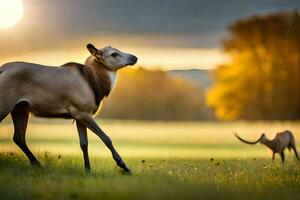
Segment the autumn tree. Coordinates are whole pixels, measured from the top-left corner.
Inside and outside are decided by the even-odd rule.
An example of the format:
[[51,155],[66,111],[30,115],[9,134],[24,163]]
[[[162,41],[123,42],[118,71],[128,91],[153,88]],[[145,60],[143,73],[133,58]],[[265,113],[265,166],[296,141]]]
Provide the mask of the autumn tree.
[[229,35],[223,44],[224,50],[230,58],[230,62],[218,67],[215,71],[214,75],[215,79],[215,85],[208,91],[206,100],[207,104],[215,109],[215,114],[219,119],[228,120],[240,119],[261,120],[271,120],[300,119],[300,22],[300,14],[297,10],[293,12],[284,12],[271,14],[264,16],[256,16],[238,21],[233,24],[229,27]]

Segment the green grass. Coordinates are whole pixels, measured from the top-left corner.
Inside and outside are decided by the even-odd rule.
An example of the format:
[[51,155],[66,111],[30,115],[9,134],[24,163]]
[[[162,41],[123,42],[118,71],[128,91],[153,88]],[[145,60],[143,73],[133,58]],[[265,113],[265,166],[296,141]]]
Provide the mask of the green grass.
[[300,123],[295,122],[255,123],[217,123],[167,122],[108,121],[98,122],[101,126],[113,139],[115,146],[133,171],[133,176],[122,175],[112,159],[110,153],[98,138],[93,133],[89,133],[89,144],[92,172],[88,175],[84,173],[82,158],[75,127],[68,121],[35,120],[29,125],[27,138],[28,144],[41,162],[44,167],[40,168],[31,167],[25,157],[12,141],[12,127],[10,123],[0,124],[0,189],[0,199],[143,199],[300,199],[300,162],[296,161],[293,154],[286,152],[287,162],[282,166],[278,157],[276,162],[272,163],[270,153],[261,145],[253,146],[242,144],[233,137],[233,130],[245,138],[254,139],[258,138],[261,132],[265,132],[269,137],[278,131],[289,129],[294,132],[299,148],[300,136]]

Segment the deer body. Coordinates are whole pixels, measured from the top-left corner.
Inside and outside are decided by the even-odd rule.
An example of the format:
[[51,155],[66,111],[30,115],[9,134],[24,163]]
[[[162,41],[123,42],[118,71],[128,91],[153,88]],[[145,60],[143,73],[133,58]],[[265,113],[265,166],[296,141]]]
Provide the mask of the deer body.
[[266,137],[264,133],[261,136],[258,140],[254,142],[250,142],[245,140],[241,138],[236,134],[235,135],[239,140],[245,143],[250,144],[255,144],[259,142],[269,148],[272,152],[272,160],[276,159],[275,158],[275,154],[277,153],[280,154],[282,162],[283,164],[285,160],[284,150],[287,148],[290,150],[293,149],[294,152],[297,159],[299,160],[299,157],[296,148],[295,140],[293,135],[291,131],[286,130],[286,131],[281,132],[276,134],[276,136],[271,140],[267,138]]
[[97,124],[94,119],[93,116],[97,111],[103,98],[108,96],[114,84],[113,76],[117,70],[129,65],[134,65],[137,61],[137,57],[120,51],[109,46],[101,49],[97,49],[92,45],[88,43],[87,47],[91,54],[84,65],[77,63],[68,63],[59,67],[53,67],[23,62],[15,62],[4,64],[0,69],[0,123],[10,112],[12,117],[14,126],[14,141],[26,155],[32,164],[39,164],[39,162],[27,146],[25,139],[26,130],[29,116],[30,113],[39,117],[58,118],[67,118],[75,120],[79,136],[81,149],[83,150],[84,162],[86,171],[90,171],[90,166],[88,154],[87,128],[96,134],[105,144],[111,152],[114,159],[119,167],[123,168],[126,173],[130,171],[113,145],[111,140]]

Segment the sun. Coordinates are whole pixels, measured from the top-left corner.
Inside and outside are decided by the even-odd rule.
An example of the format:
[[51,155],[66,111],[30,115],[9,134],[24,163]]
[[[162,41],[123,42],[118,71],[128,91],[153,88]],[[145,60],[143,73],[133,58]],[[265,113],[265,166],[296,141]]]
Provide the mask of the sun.
[[24,9],[22,0],[0,0],[0,29],[6,29],[11,27],[17,24],[21,19],[23,15],[23,9]]

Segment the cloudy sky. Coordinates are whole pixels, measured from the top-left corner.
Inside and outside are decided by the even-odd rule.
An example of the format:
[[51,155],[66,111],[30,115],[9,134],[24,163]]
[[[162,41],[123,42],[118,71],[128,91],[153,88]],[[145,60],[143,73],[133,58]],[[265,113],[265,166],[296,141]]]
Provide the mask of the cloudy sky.
[[226,27],[236,20],[242,18],[254,15],[263,14],[280,10],[294,10],[300,8],[300,0],[24,0],[24,11],[22,20],[16,25],[10,29],[0,30],[0,63],[16,60],[23,60],[52,65],[59,65],[69,61],[83,62],[88,55],[85,46],[89,41],[99,47],[107,45],[112,45],[122,50],[132,52],[138,56],[140,66],[153,67],[160,67],[165,69],[176,68],[212,68],[226,59],[221,50],[220,42],[226,35]]

